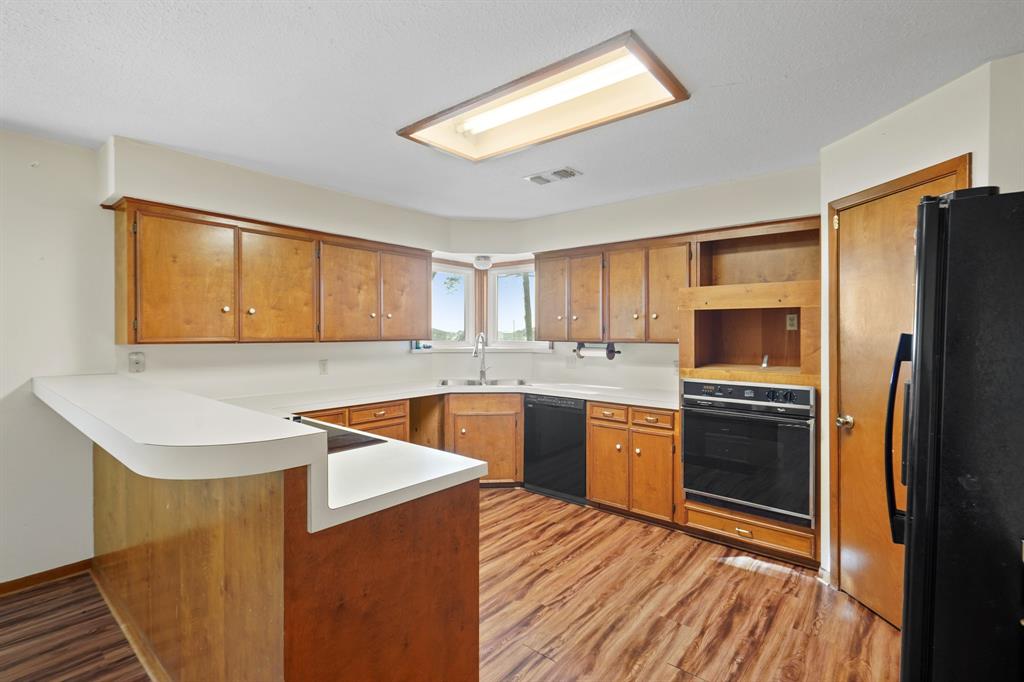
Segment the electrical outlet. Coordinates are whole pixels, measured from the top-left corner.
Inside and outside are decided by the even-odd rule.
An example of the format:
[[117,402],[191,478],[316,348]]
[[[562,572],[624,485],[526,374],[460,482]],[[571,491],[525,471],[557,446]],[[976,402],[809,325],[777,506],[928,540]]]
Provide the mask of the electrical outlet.
[[142,352],[132,352],[128,354],[128,369],[129,373],[139,373],[144,372],[146,367],[145,360],[145,354]]
[[798,322],[798,314],[792,313],[794,314],[786,314],[786,331],[796,331],[799,329]]
[[328,359],[322,359],[318,361],[319,369],[319,375],[328,375]]

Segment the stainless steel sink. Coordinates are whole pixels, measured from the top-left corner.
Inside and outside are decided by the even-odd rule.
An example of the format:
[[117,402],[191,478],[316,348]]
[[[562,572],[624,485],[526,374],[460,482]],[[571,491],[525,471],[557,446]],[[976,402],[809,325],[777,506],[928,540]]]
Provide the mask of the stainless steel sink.
[[528,385],[527,381],[521,378],[507,379],[489,379],[482,383],[479,379],[463,378],[446,378],[439,381],[439,386],[523,386]]

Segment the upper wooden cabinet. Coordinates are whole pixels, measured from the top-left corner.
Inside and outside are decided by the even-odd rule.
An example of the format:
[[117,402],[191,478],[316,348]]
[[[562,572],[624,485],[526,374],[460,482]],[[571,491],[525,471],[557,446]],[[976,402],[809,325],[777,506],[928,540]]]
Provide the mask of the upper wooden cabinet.
[[680,337],[680,305],[683,291],[689,287],[690,279],[690,245],[686,243],[667,246],[652,247],[648,250],[647,267],[648,297],[646,310],[647,316],[647,341],[677,343]]
[[535,260],[535,268],[537,315],[537,338],[541,340],[554,341],[568,341],[568,258],[544,258]]
[[133,278],[137,283],[137,290],[130,291],[133,299],[137,294],[137,309],[122,318],[122,324],[128,323],[134,341],[141,343],[206,342],[234,341],[238,339],[237,310],[236,231],[233,226],[219,223],[179,219],[170,215],[140,210],[133,218],[132,228],[135,244],[132,254],[135,265]]
[[321,340],[328,341],[351,340],[376,340],[380,338],[380,255],[378,251],[363,248],[351,247],[325,241],[321,243],[320,262],[321,326]]
[[647,276],[647,257],[646,250],[642,248],[613,250],[606,254],[608,318],[607,341],[622,341],[643,342],[646,338]]
[[312,238],[276,235],[240,229],[240,312],[242,341],[316,341],[317,312],[315,303],[317,287],[316,274],[316,242]]
[[430,252],[126,198],[114,205],[115,223],[115,342],[121,344],[150,343],[251,342],[373,340],[409,340],[430,338]]
[[603,312],[603,257],[599,254],[569,258],[569,341],[601,341],[604,337]]
[[431,264],[429,256],[413,255],[383,251],[381,255],[381,281],[382,291],[381,338],[387,340],[431,339],[431,303],[430,298]]

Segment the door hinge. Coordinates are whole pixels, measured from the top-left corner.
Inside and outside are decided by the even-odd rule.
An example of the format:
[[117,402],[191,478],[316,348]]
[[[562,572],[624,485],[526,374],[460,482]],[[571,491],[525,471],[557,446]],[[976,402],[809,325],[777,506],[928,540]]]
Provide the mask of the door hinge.
[[132,233],[133,235],[137,234],[138,230],[138,225],[137,218],[133,218],[132,229]]
[[321,243],[317,241],[315,251],[315,257],[316,259],[320,259],[321,255]]
[[134,320],[133,318],[132,326],[133,330],[137,330],[138,328],[138,320],[136,317]]
[[676,504],[674,501],[672,504],[672,511],[673,515],[675,514],[676,510]]
[[839,227],[839,217],[836,213],[833,217],[833,229],[838,231]]
[[319,334],[321,330],[321,324],[322,323],[318,322],[316,324],[316,332]]

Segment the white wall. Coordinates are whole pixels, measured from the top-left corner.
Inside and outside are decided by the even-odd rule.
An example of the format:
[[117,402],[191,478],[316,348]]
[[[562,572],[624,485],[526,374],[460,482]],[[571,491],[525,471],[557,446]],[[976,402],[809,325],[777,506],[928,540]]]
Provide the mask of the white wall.
[[33,376],[113,371],[114,365],[113,326],[113,238],[110,213],[99,208],[95,198],[97,165],[93,150],[0,131],[0,582],[88,558],[92,555],[91,450],[88,440],[31,394],[30,380]]
[[[1024,54],[984,65],[867,126],[823,148],[820,154],[820,213],[822,217],[822,283],[829,281],[828,244],[833,232],[827,224],[829,202],[966,153],[972,153],[972,185],[999,184],[1004,192],[1024,190]],[[829,430],[832,415],[822,414],[822,436],[820,459],[822,488],[821,527],[822,569],[831,570],[832,559],[828,552],[830,540],[830,508]],[[822,406],[828,406],[830,398],[828,352],[822,354]],[[829,318],[828,289],[822,286],[822,320]],[[822,348],[828,349],[828,328],[822,325]]]

